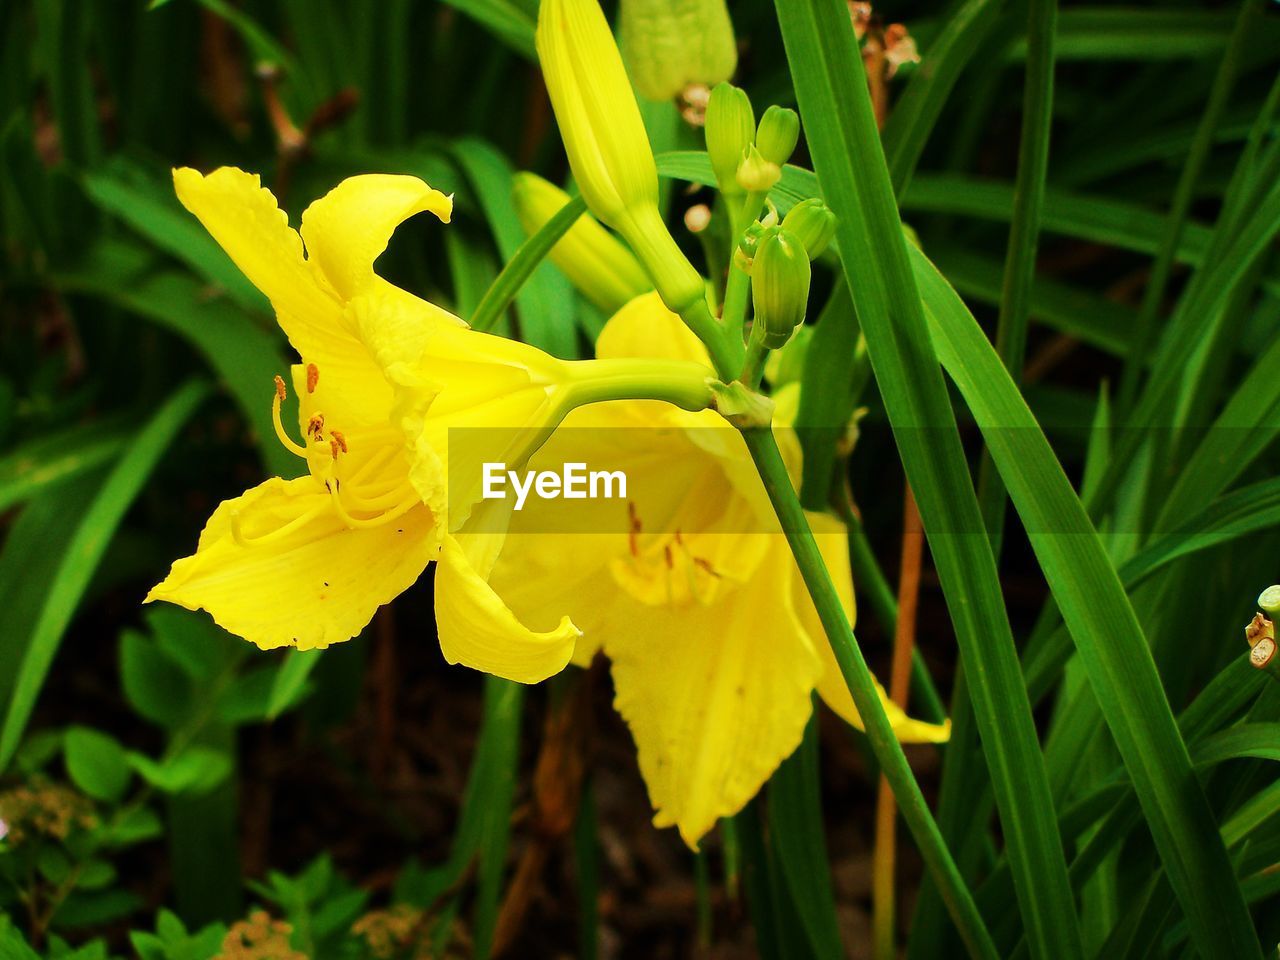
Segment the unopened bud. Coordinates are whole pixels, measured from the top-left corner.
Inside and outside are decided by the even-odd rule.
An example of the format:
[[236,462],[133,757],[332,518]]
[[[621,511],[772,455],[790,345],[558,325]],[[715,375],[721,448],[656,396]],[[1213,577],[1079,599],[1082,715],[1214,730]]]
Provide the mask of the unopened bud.
[[788,161],[794,151],[798,141],[800,126],[798,114],[790,109],[774,105],[767,109],[761,119],[754,141],[765,159],[780,166]]
[[[552,248],[548,257],[589,300],[610,315],[634,297],[652,288],[644,269],[628,248],[585,212]],[[572,200],[570,196],[551,183],[533,173],[521,172],[513,177],[512,202],[525,233],[531,236],[539,230]]]
[[682,0],[678,4],[667,0],[621,0],[619,28],[621,50],[635,87],[641,95],[653,100],[670,100],[691,84],[716,84],[731,77],[737,65],[737,47],[725,0]]
[[823,201],[817,198],[810,198],[796,204],[783,220],[783,227],[801,242],[811,260],[816,259],[827,248],[834,236],[836,227],[836,217]]
[[765,192],[772,188],[781,177],[781,170],[779,165],[767,159],[754,144],[748,147],[737,169],[736,182],[743,190],[754,192]]
[[735,176],[747,148],[752,142],[755,131],[755,120],[751,104],[746,92],[727,83],[720,83],[711,92],[706,111],[705,136],[707,149],[721,193],[732,195],[742,193]]
[[692,233],[697,234],[706,230],[711,223],[712,215],[709,205],[704,204],[695,204],[687,209],[684,216],[685,227]]
[[734,252],[734,262],[740,269],[749,274],[760,242],[773,228],[756,221],[747,226]]
[[782,229],[767,234],[758,244],[751,269],[753,302],[755,312],[753,333],[768,349],[777,349],[785,345],[796,328],[803,322],[807,307],[811,276],[810,261],[801,242]]
[[[535,42],[547,90],[560,129],[570,166],[579,188],[592,213],[608,225],[622,231],[627,212],[638,206],[658,205],[658,180],[651,147],[632,88],[606,19],[596,0],[547,0],[540,4]],[[582,95],[589,88],[591,97]]]
[[1272,585],[1265,589],[1259,596],[1257,602],[1258,607],[1270,617],[1274,619],[1280,612],[1280,585]]

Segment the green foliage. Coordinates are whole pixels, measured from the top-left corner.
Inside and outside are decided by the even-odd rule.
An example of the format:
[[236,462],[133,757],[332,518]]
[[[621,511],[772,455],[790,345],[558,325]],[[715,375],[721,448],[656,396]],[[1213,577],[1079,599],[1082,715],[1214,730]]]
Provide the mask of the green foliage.
[[[447,232],[408,222],[377,266],[388,277],[486,328],[567,357],[585,356],[604,319],[545,256],[583,208],[579,200],[527,238],[509,200],[513,173],[526,167],[562,184],[567,167],[534,71],[537,1],[156,0],[149,5],[20,0],[0,6],[0,818],[0,960],[205,960],[239,936],[309,957],[489,955],[501,942],[508,901],[531,895],[559,952],[607,956],[639,883],[690,892],[686,923],[653,954],[733,937],[747,915],[762,957],[829,957],[851,950],[848,857],[869,846],[878,764],[847,762],[846,730],[817,720],[763,793],[689,858],[664,835],[631,843],[650,815],[640,790],[619,802],[613,751],[586,752],[585,788],[554,831],[539,819],[532,752],[548,695],[489,677],[474,689],[438,663],[428,608],[416,591],[368,636],[325,652],[259,652],[198,613],[140,601],[174,558],[190,552],[212,507],[268,475],[295,476],[304,466],[274,440],[271,379],[295,360],[264,298],[173,196],[171,167],[232,164],[260,174],[296,223],[307,203],[357,171],[413,172],[456,198]],[[838,217],[835,243],[814,263],[807,323],[765,370],[774,388],[798,383],[804,505],[848,520],[866,658],[879,665],[898,616],[893,590],[904,475],[919,503],[929,547],[911,712],[953,718],[952,742],[909,754],[924,790],[897,800],[926,872],[905,929],[907,956],[1248,957],[1280,940],[1279,686],[1244,662],[1240,630],[1275,571],[1280,452],[1280,20],[1269,0],[1080,6],[971,0],[876,7],[909,27],[921,55],[872,93],[843,1],[739,0],[729,5],[741,55],[735,79],[760,115],[771,103],[799,107],[801,144],[769,197],[779,213],[820,196]],[[670,102],[645,104],[662,176],[672,231],[724,304],[730,221],[699,131]],[[701,202],[712,210],[706,230],[690,235],[680,217]]]

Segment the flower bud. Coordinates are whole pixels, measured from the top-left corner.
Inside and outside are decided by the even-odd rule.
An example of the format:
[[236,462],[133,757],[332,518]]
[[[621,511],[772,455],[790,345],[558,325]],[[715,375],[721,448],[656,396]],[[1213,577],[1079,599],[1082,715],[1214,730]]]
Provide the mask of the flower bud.
[[622,54],[635,87],[642,96],[654,100],[671,100],[692,84],[714,85],[731,77],[737,65],[737,47],[725,0],[622,0],[620,5],[619,32]]
[[[585,212],[553,247],[548,256],[583,295],[607,314],[612,314],[631,299],[653,288],[644,269],[627,247]],[[512,202],[525,233],[533,236],[572,199],[564,191],[534,173],[520,172],[513,177]]]
[[787,343],[796,327],[802,323],[806,312],[811,276],[810,261],[801,242],[783,229],[770,231],[759,243],[752,265],[752,291],[755,314],[752,336],[759,339],[768,349],[778,349]]
[[761,119],[755,138],[756,145],[766,160],[779,166],[787,162],[794,151],[798,141],[800,126],[798,114],[793,110],[774,105],[767,109]]
[[652,151],[621,57],[597,0],[542,0],[535,40],[549,94],[574,177],[591,212],[625,238],[670,310],[679,314],[705,296],[705,283],[677,246],[659,215],[657,174]]
[[823,201],[817,198],[809,198],[795,205],[783,220],[783,227],[801,242],[811,260],[816,259],[827,247],[834,236],[836,225],[836,217]]
[[754,258],[761,240],[769,233],[775,231],[776,227],[756,221],[747,226],[743,231],[743,235],[734,252],[734,261],[739,268],[750,275]]
[[752,143],[755,130],[754,114],[749,99],[744,91],[727,83],[720,83],[712,90],[706,111],[705,133],[706,145],[719,188],[726,196],[742,193],[736,178],[737,171],[746,150]]
[[540,7],[535,41],[546,84],[574,177],[590,210],[609,226],[619,229],[628,209],[639,205],[658,203],[658,182],[651,146],[629,81],[610,29],[596,0],[545,0]]
[[736,172],[736,183],[744,190],[754,192],[766,192],[780,180],[781,172],[779,165],[768,160],[754,144],[748,147]]

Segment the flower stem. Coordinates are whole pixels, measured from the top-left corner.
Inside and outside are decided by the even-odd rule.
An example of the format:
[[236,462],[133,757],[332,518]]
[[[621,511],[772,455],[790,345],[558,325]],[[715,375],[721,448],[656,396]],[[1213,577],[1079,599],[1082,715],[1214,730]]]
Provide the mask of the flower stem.
[[713,397],[710,373],[704,365],[691,361],[647,359],[606,359],[573,362],[570,366],[572,373],[567,394],[568,408],[601,401],[649,399],[668,402],[688,411],[701,411],[711,405]]
[[735,380],[741,371],[745,356],[745,347],[740,332],[729,329],[713,317],[705,300],[700,298],[679,314],[687,326],[705,345],[719,377],[726,383]]
[[972,956],[995,957],[999,954],[930,812],[878,696],[874,680],[860,650],[788,474],[770,428],[754,427],[741,431],[784,532],[857,709],[864,722],[868,740],[893,791],[905,820]]

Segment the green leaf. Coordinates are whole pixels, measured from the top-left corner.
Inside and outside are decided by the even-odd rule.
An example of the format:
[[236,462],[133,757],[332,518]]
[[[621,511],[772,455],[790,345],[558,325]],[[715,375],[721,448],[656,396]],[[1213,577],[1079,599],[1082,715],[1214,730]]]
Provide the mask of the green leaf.
[[114,848],[122,848],[160,837],[163,832],[163,825],[155,812],[145,807],[126,808],[104,831],[104,843]]
[[[778,0],[776,6],[806,133],[826,200],[838,217],[837,236],[845,275],[870,353],[873,369],[920,512],[952,617],[1015,876],[1015,886],[1033,957],[1081,956],[1081,940],[1048,781],[990,545],[980,534],[984,529],[946,387],[932,350],[866,85],[861,61],[845,7],[825,0]],[[981,949],[973,939],[971,919],[958,912],[952,895],[952,914],[971,951]]]
[[1039,427],[983,333],[958,296],[921,252],[910,250],[938,355],[980,426],[1081,657],[1098,702],[1135,787],[1174,890],[1190,922],[1194,940],[1205,956],[1255,957],[1258,946],[1244,900],[1178,729],[1137,617],[1083,507]]
[[148,172],[133,164],[117,159],[103,169],[87,173],[83,180],[86,192],[101,209],[119,218],[162,250],[178,258],[244,309],[253,313],[264,314],[270,311],[269,303],[244,275],[195,217],[180,205],[168,176],[163,183],[152,180]]
[[119,420],[80,425],[41,436],[15,448],[12,452],[0,459],[0,511],[28,500],[50,486],[86,473],[116,457],[125,446],[130,432]]
[[87,512],[83,515],[45,593],[42,608],[21,663],[0,734],[0,770],[7,767],[14,754],[65,631],[93,573],[128,508],[180,428],[210,393],[207,383],[191,381],[174,393],[139,433],[108,476]]
[[895,104],[887,120],[883,134],[884,145],[895,193],[900,196],[913,175],[917,162],[951,92],[962,72],[999,19],[999,3],[994,0],[964,0],[947,17],[942,31],[927,47],[920,68],[912,72],[909,83]]
[[268,717],[278,671],[277,666],[268,664],[255,668],[234,678],[228,688],[219,698],[217,705],[218,719],[225,723],[235,725],[259,722]]
[[770,780],[767,790],[769,841],[781,866],[781,873],[814,955],[818,957],[839,957],[843,952],[823,825],[819,775],[819,758],[815,712],[806,728],[804,739],[794,754],[783,762]]
[[53,486],[30,501],[9,527],[0,556],[0,637],[4,638],[0,645],[0,702],[8,702],[22,662],[45,606],[47,592],[72,542],[81,518],[92,502],[101,484],[101,472],[93,471],[81,477]]
[[508,0],[445,0],[452,6],[484,25],[513,50],[532,61],[536,61],[536,51],[534,45],[535,18],[527,6]]
[[[515,300],[522,338],[559,357],[570,358],[577,354],[576,328],[571,320],[575,294],[567,279],[550,262],[533,260],[529,265],[532,269],[517,280]],[[512,171],[510,164],[494,147],[480,140],[467,139],[455,143],[453,153],[475,192],[504,262],[513,260],[522,247],[528,247],[523,229],[511,203]],[[532,255],[526,251],[522,264],[532,260]],[[551,237],[546,250],[559,238]],[[505,293],[506,303],[510,302],[510,295]],[[500,275],[495,286],[504,278]]]
[[57,281],[64,289],[98,297],[167,328],[190,343],[206,360],[231,393],[254,432],[265,463],[271,473],[287,478],[300,474],[299,460],[277,443],[271,415],[274,376],[288,371],[283,336],[259,323],[226,299],[207,297],[200,283],[179,271],[155,271],[150,257],[135,245],[105,240],[93,247],[76,270],[60,274]]
[[232,770],[231,760],[225,752],[203,747],[191,747],[173,757],[157,762],[144,755],[132,752],[128,754],[129,763],[138,774],[152,786],[163,792],[173,794],[184,793],[201,794],[212,790],[225,780]]
[[118,877],[115,867],[109,862],[99,859],[92,859],[80,865],[75,885],[77,889],[90,890],[99,890],[107,887],[114,883]]
[[308,677],[319,661],[320,651],[303,651],[291,650],[285,653],[285,659],[276,672],[266,710],[266,720],[273,720],[305,698],[309,690]]
[[127,790],[131,774],[124,748],[112,737],[87,727],[73,726],[66,731],[64,742],[65,760],[69,777],[79,789],[95,799],[110,803],[118,802]]
[[126,699],[138,714],[155,724],[172,729],[182,723],[192,712],[195,687],[177,664],[152,640],[137,631],[127,630],[122,634],[119,652],[120,675]]

